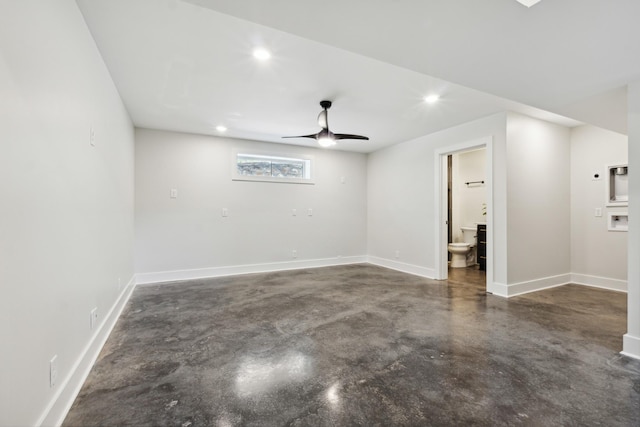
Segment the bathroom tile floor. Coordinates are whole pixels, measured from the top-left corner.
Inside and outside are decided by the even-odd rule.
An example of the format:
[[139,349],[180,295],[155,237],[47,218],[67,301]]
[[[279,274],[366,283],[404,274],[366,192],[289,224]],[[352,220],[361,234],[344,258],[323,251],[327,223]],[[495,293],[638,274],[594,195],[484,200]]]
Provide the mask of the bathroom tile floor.
[[434,281],[370,265],[364,264],[141,286],[136,289],[64,422],[64,426],[326,426],[523,425],[640,426],[640,362],[618,355],[626,328],[626,294],[572,285],[508,299],[485,294],[483,273],[473,268],[452,270],[448,281]]

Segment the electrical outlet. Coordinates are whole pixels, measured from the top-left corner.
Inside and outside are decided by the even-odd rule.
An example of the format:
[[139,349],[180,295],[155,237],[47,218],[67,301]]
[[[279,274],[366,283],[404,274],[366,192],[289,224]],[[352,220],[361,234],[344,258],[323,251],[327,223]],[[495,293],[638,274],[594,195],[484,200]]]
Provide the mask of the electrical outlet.
[[98,317],[97,311],[97,307],[96,307],[92,309],[90,313],[90,329],[93,330],[97,323]]
[[175,199],[178,197],[178,190],[174,188],[172,189],[170,189],[170,198]]
[[90,130],[90,144],[91,146],[95,146],[95,132],[93,127],[91,125]]
[[50,361],[50,374],[49,378],[50,380],[50,387],[54,387],[56,383],[58,374],[58,370],[57,355],[54,355],[52,359]]
[[292,209],[292,216],[297,216],[297,211],[296,209]]
[[292,252],[292,256],[293,258],[297,258],[297,250],[294,249]]

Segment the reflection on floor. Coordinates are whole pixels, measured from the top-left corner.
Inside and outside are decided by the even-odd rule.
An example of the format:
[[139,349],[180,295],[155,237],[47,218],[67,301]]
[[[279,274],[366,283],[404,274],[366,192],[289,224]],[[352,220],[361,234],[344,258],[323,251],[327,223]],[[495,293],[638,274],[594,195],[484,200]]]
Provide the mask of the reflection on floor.
[[137,288],[64,423],[69,426],[120,425],[234,426],[325,425],[640,425],[640,363],[618,355],[626,328],[626,294],[570,285],[510,299],[485,294],[482,273],[469,268],[451,273],[449,280],[439,282],[365,264],[201,280]]
[[485,291],[486,287],[486,271],[480,270],[478,265],[477,265],[465,268],[448,268],[448,282],[465,285],[466,288],[472,286],[477,288],[478,290]]

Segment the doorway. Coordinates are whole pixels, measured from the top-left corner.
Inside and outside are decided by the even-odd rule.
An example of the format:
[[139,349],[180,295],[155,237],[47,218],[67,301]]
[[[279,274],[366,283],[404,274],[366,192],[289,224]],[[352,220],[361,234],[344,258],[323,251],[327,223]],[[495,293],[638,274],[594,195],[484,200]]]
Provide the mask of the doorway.
[[[486,256],[485,260],[486,276],[486,289],[493,279],[493,249],[492,226],[492,136],[481,139],[470,141],[436,150],[435,155],[435,196],[434,205],[436,213],[435,248],[436,260],[434,272],[434,277],[439,280],[447,280],[449,274],[448,270],[449,252],[447,248],[449,241],[455,239],[456,232],[455,215],[451,214],[456,205],[450,191],[450,181],[451,173],[450,163],[453,155],[485,148],[485,174],[484,179],[479,179],[485,191],[486,205],[477,207],[484,213],[486,228]],[[469,183],[474,181],[469,179]]]

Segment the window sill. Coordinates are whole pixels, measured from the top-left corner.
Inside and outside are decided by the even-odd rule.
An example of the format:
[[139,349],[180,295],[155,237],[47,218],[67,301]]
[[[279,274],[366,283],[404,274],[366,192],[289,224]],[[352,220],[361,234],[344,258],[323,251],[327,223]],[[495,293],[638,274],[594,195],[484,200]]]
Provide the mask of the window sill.
[[283,178],[269,177],[249,176],[245,176],[237,175],[232,178],[232,181],[258,182],[278,183],[287,184],[296,184],[311,185],[315,185],[314,181],[307,179]]

